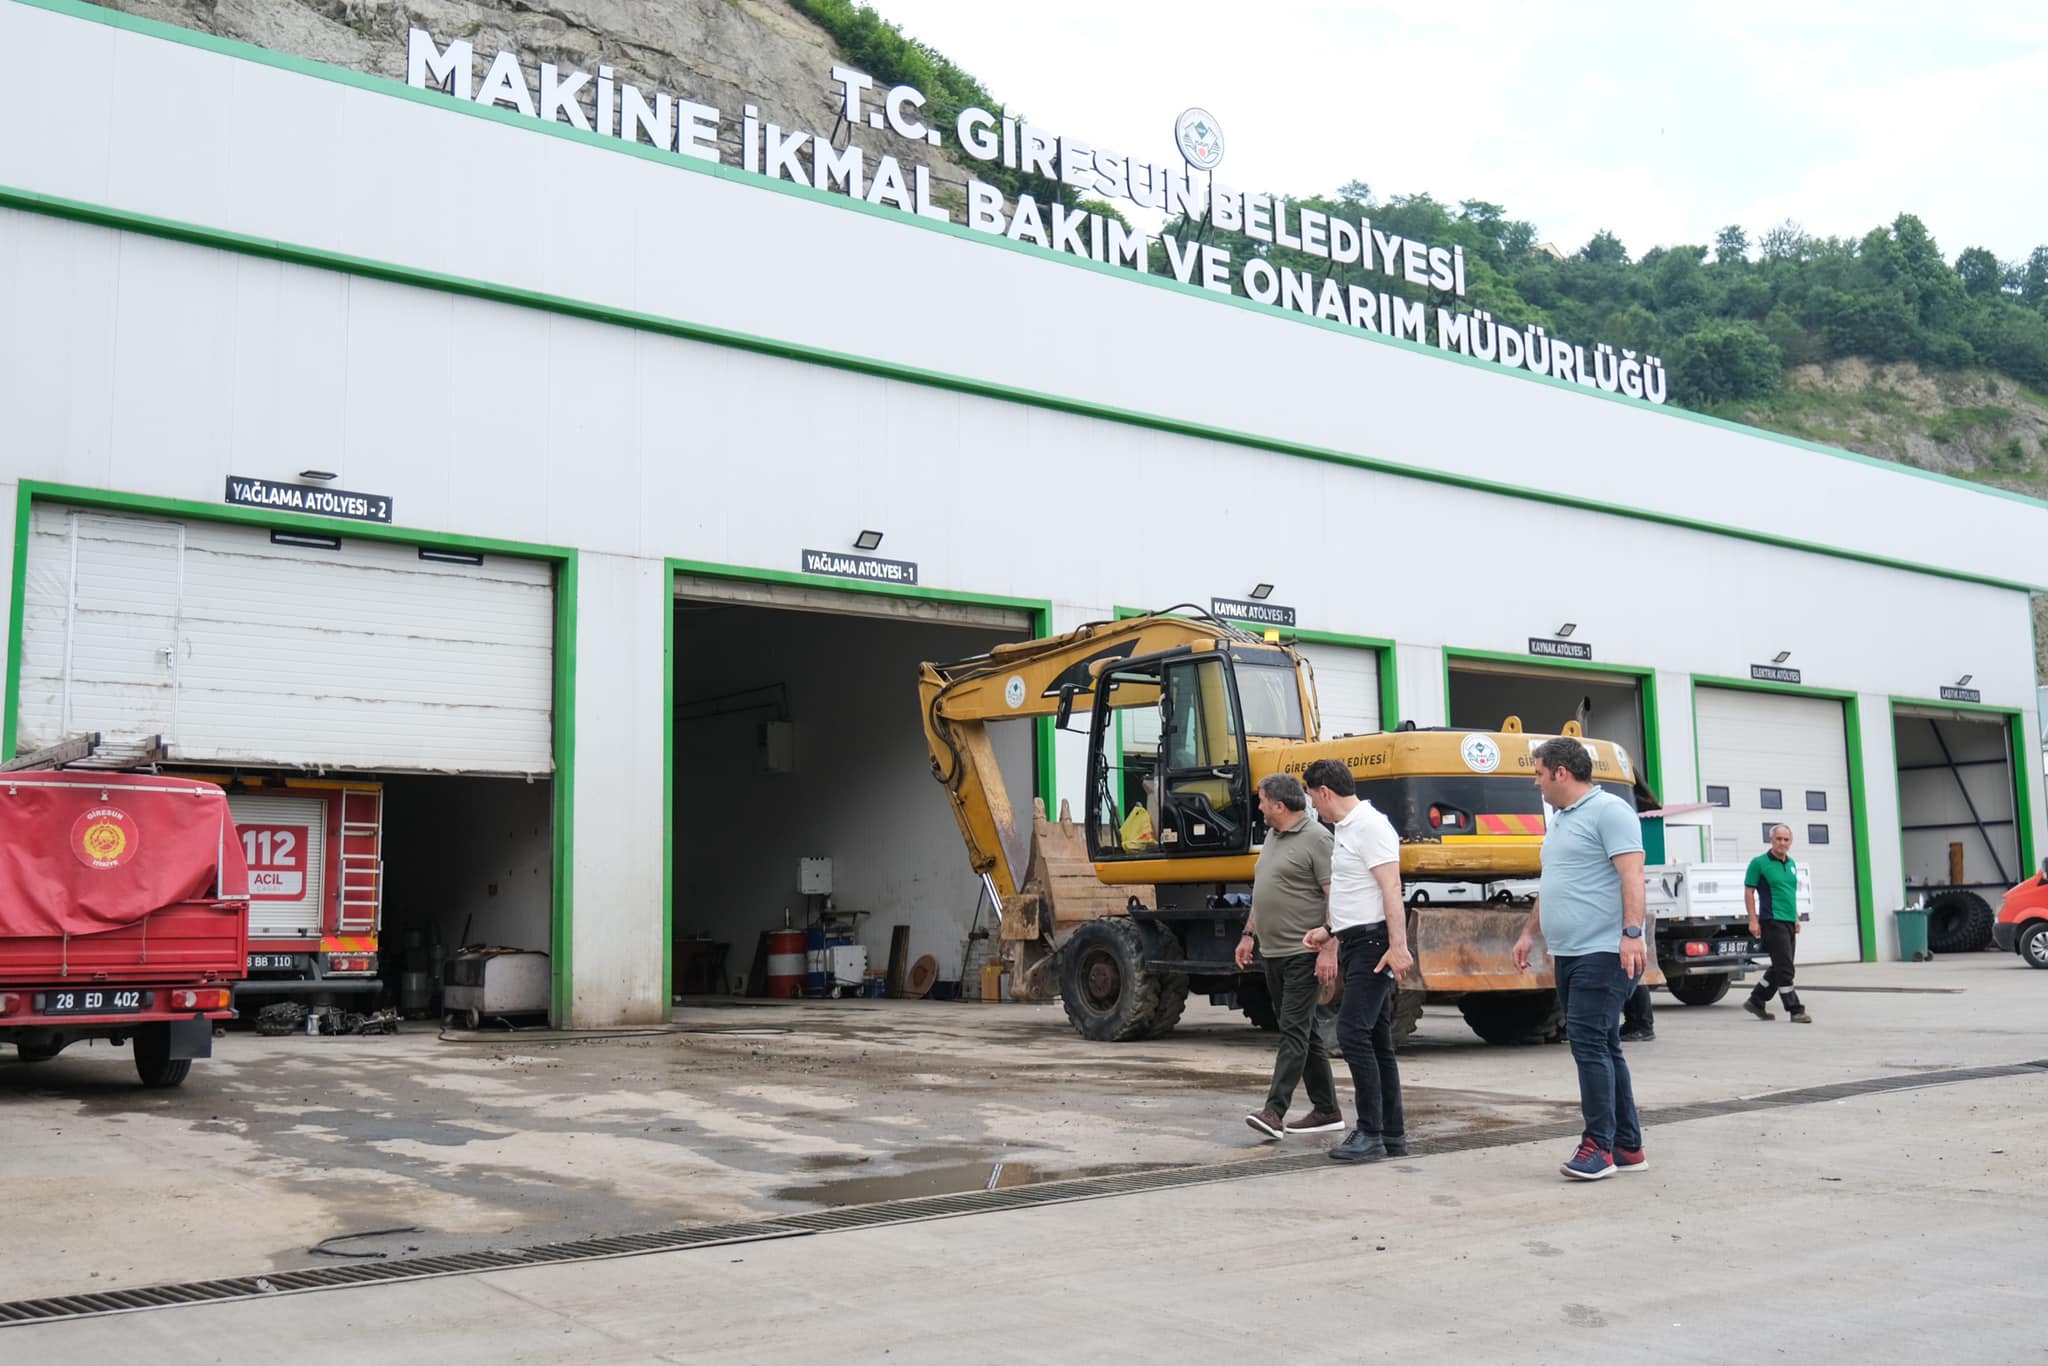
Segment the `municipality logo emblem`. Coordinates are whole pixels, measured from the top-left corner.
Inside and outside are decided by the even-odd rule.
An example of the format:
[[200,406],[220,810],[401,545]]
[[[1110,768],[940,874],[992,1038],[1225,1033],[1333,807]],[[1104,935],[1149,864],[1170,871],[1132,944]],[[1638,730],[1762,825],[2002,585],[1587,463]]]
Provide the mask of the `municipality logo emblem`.
[[1461,756],[1469,769],[1482,774],[1494,772],[1499,766],[1501,755],[1499,747],[1489,736],[1482,734],[1470,734],[1465,737],[1461,745]]
[[1026,698],[1026,684],[1021,675],[1014,675],[1006,681],[1004,694],[1007,705],[1012,709],[1021,708]]
[[1206,172],[1213,172],[1223,159],[1225,144],[1220,125],[1214,116],[1201,107],[1186,109],[1177,119],[1175,125],[1175,143],[1190,166]]

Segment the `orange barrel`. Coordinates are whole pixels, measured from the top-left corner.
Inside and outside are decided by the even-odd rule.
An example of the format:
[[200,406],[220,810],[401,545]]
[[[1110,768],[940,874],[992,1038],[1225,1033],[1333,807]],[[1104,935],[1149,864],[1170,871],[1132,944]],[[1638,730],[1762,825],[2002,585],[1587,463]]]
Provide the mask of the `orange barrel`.
[[769,932],[768,942],[766,994],[771,997],[794,998],[801,995],[807,965],[804,932],[795,928]]

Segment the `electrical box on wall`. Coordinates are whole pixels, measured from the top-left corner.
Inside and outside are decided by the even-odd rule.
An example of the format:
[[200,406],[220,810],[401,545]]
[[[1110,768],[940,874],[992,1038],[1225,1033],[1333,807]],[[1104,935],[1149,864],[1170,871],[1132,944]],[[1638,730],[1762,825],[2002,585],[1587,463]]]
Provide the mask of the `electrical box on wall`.
[[763,742],[766,755],[766,770],[773,773],[794,773],[796,766],[796,733],[794,722],[769,722],[763,728]]
[[805,895],[830,895],[832,891],[832,859],[827,858],[800,858],[799,863],[799,892]]

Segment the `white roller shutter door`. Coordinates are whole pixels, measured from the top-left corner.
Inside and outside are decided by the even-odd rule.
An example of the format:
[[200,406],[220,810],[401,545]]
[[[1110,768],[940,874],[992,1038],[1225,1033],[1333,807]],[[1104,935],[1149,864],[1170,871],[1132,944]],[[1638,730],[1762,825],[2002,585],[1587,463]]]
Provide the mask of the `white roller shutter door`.
[[423,560],[413,545],[360,539],[337,525],[338,549],[274,543],[262,527],[111,514],[37,504],[27,562],[18,748],[24,751],[83,730],[123,736],[159,734],[179,760],[309,767],[545,775],[552,771],[553,575],[547,562],[487,554],[480,565]]
[[1296,644],[1295,648],[1312,666],[1321,718],[1321,735],[1326,738],[1371,733],[1381,730],[1380,672],[1378,651],[1372,649],[1321,644]]
[[[1800,962],[1840,962],[1860,959],[1855,850],[1843,708],[1838,701],[1701,686],[1695,693],[1701,783],[1711,800],[1727,789],[1727,808],[1714,813],[1712,861],[1744,864],[1767,847],[1763,826],[1783,822],[1794,831],[1793,859],[1809,871],[1812,891],[1811,919],[1799,939],[1797,952]],[[1767,805],[1774,793],[1779,805]]]
[[[245,854],[252,868],[250,930],[251,938],[285,938],[316,934],[321,930],[326,863],[326,801],[316,797],[256,796],[234,791],[227,800],[239,831],[244,829]],[[295,866],[298,876],[295,884],[265,886],[258,872],[277,878],[273,868]],[[253,838],[258,829],[277,838],[260,844]],[[281,849],[282,839],[290,839],[298,848]]]

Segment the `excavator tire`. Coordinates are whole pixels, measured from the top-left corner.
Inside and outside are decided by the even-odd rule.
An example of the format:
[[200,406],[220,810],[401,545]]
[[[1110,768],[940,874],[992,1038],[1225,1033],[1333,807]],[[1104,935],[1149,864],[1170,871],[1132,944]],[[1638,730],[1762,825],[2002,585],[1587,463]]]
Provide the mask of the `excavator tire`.
[[1263,972],[1257,970],[1239,975],[1236,991],[1237,1008],[1255,1028],[1268,1032],[1277,1032],[1279,1024],[1276,1004],[1271,998]]
[[1392,1033],[1394,1045],[1398,1049],[1412,1037],[1418,1028],[1426,994],[1421,991],[1399,990],[1396,994]]
[[1459,1001],[1459,1008],[1469,1027],[1485,1042],[1498,1045],[1559,1043],[1564,1039],[1564,1020],[1554,992],[1519,992],[1490,992],[1468,995]]
[[1991,942],[1995,917],[1988,903],[1974,892],[1950,889],[1928,898],[1928,946],[1933,952],[1945,954],[1982,952]]
[[[1189,983],[1185,972],[1160,972],[1155,974],[1159,984],[1158,1002],[1145,1038],[1159,1037],[1171,1032],[1182,1018],[1189,994]],[[1179,960],[1183,951],[1172,931],[1163,925],[1153,925],[1158,939],[1153,957],[1169,960]]]
[[[1090,921],[1076,930],[1061,953],[1060,984],[1063,1004],[1070,1022],[1086,1040],[1119,1043],[1151,1036],[1161,999],[1161,978],[1144,965],[1149,955],[1145,934],[1128,916],[1106,916]],[[1184,1004],[1185,982],[1182,978],[1182,999]]]

